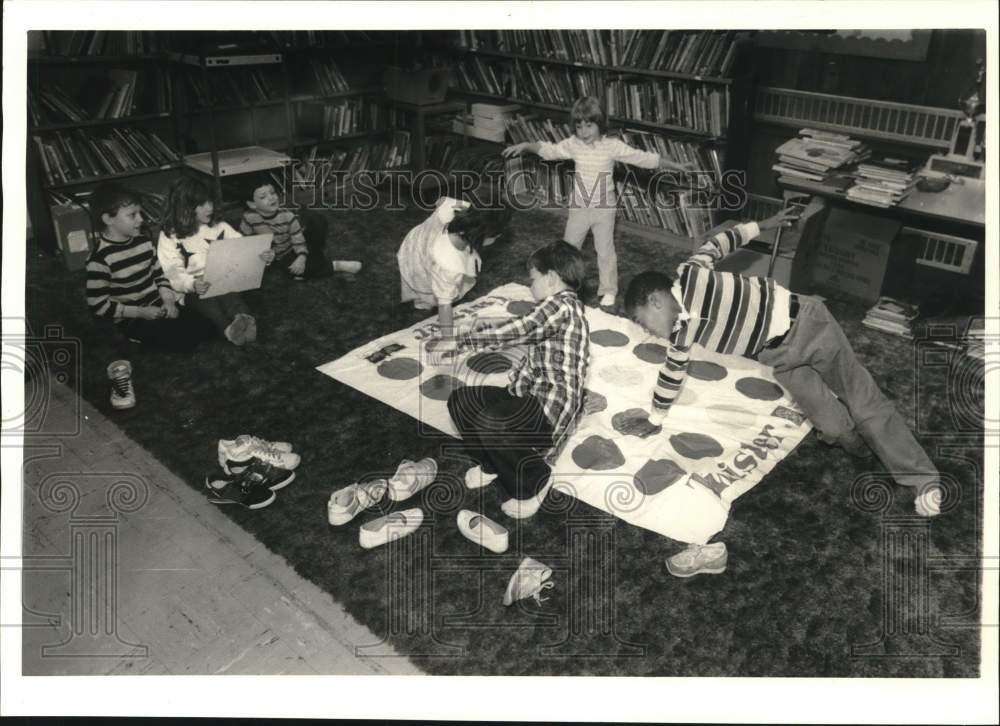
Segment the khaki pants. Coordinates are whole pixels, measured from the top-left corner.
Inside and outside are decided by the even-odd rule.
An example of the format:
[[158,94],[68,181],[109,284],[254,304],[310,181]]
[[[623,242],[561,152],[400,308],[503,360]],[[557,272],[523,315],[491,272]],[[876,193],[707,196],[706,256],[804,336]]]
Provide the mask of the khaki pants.
[[776,379],[788,390],[810,419],[824,441],[835,443],[856,429],[899,485],[920,487],[939,479],[938,471],[909,429],[894,405],[880,390],[868,371],[857,359],[841,327],[821,301],[807,296],[799,296],[801,307],[791,329],[779,346],[760,351],[758,358],[760,362],[773,367]]
[[597,258],[599,277],[599,287],[598,294],[602,296],[606,294],[617,295],[618,289],[618,275],[617,256],[614,244],[614,228],[616,208],[613,204],[607,207],[588,208],[584,207],[570,207],[564,234],[564,240],[578,249],[582,247],[588,231],[592,231]]

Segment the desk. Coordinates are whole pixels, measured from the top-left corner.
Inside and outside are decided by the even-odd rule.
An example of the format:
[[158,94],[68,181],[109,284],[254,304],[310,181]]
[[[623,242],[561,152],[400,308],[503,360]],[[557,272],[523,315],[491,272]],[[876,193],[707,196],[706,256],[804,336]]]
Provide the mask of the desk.
[[[847,202],[859,209],[868,209],[875,213],[885,213],[912,214],[951,223],[981,227],[985,227],[985,184],[981,182],[967,182],[961,185],[953,183],[943,192],[923,192],[914,188],[907,197],[894,207],[883,208],[857,202],[851,199],[837,186],[825,183],[783,176],[778,179],[779,186],[791,190],[814,194]],[[830,179],[841,179],[845,177],[837,176]]]

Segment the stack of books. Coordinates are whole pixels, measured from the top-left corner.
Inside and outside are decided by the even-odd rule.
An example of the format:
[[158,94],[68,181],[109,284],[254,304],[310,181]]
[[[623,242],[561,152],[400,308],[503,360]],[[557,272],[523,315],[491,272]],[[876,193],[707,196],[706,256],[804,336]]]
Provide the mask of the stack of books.
[[867,313],[862,322],[865,326],[905,338],[913,338],[912,324],[919,314],[919,307],[890,297],[882,296],[877,302]]
[[917,164],[909,160],[886,157],[859,164],[854,176],[856,181],[847,191],[847,197],[857,202],[884,208],[895,206],[909,194],[916,182]]
[[800,136],[784,143],[776,149],[777,161],[771,168],[782,176],[821,182],[833,171],[867,158],[871,150],[862,142],[843,135],[805,128],[800,130]]

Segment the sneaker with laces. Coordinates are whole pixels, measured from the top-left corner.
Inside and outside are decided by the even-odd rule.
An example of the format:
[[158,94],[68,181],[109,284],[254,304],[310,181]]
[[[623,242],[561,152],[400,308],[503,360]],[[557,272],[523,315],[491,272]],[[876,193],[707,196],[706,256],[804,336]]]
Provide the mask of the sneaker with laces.
[[389,496],[392,501],[402,501],[411,497],[431,484],[437,475],[438,464],[431,456],[416,462],[404,459],[399,465],[395,474],[388,480]]
[[328,502],[328,520],[331,525],[337,526],[345,524],[350,521],[360,512],[375,505],[383,499],[388,488],[388,482],[384,479],[376,479],[361,483],[355,483],[343,488],[332,494]]
[[236,504],[252,510],[265,508],[275,501],[277,495],[267,486],[263,477],[255,473],[246,472],[239,475],[219,478],[210,476],[206,478],[206,486],[209,491],[209,501],[215,504]]
[[686,549],[666,560],[666,566],[669,572],[676,577],[687,578],[701,573],[710,574],[720,574],[725,571],[728,557],[727,549],[724,543],[714,543],[706,545],[689,544]]
[[126,360],[117,360],[108,365],[107,372],[111,385],[110,402],[113,408],[120,410],[135,407],[136,399],[131,377],[132,369],[130,362]]
[[220,439],[218,443],[218,460],[221,467],[227,474],[238,473],[251,464],[255,459],[275,467],[285,470],[293,470],[299,465],[301,458],[298,454],[288,451],[282,451],[255,437],[242,435],[233,440]]
[[250,441],[253,445],[283,453],[289,453],[293,451],[293,446],[290,442],[278,441],[271,441],[252,435],[244,434],[238,436],[237,439],[245,439]]
[[224,474],[211,480],[216,482],[246,480],[254,483],[258,483],[271,491],[276,491],[283,488],[292,482],[296,476],[294,472],[270,465],[256,459],[251,465],[236,473]]

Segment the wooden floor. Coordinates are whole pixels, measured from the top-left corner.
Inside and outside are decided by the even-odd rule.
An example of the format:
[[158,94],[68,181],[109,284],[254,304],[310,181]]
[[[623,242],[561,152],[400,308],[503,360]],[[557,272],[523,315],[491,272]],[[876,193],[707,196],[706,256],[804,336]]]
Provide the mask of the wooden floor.
[[[330,596],[295,574],[285,561],[266,550],[197,491],[171,474],[143,449],[126,438],[113,423],[76,397],[73,391],[52,380],[43,433],[25,438],[24,492],[22,674],[27,675],[136,674],[420,674],[419,670],[403,657],[356,658],[355,647],[376,644],[381,639],[357,623]],[[108,506],[109,491],[116,509]]]

